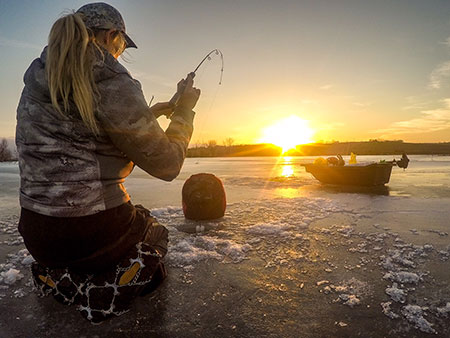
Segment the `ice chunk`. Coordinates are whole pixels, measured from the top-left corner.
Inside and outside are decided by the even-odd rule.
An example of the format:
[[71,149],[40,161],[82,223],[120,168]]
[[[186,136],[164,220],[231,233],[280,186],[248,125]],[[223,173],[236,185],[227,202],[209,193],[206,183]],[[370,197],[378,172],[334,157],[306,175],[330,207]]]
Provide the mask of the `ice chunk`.
[[23,259],[21,263],[23,264],[21,265],[30,265],[35,261],[33,257],[30,255],[29,255],[24,258]]
[[20,298],[25,296],[25,291],[24,293],[23,289],[20,288],[20,289],[14,291],[14,297],[16,298]]
[[426,320],[423,316],[423,308],[417,305],[406,305],[402,310],[402,314],[404,315],[406,319],[422,332],[431,333],[436,333],[436,331],[432,328],[432,324]]
[[341,294],[340,296],[339,294],[339,298],[343,303],[343,304],[353,307],[360,304],[360,299],[355,296],[357,295],[351,294]]
[[432,251],[434,249],[433,245],[429,244],[425,244],[423,247],[425,251]]
[[335,291],[339,293],[346,292],[348,291],[348,286],[346,285],[340,285],[338,286],[332,286],[332,287]]
[[390,305],[391,307],[392,302],[383,302],[379,305],[381,305],[383,314],[384,314],[388,317],[392,319],[400,318],[399,317],[399,315],[393,312],[392,311]]
[[390,296],[393,301],[403,303],[406,301],[406,296],[407,294],[405,290],[399,289],[397,283],[392,283],[394,284],[390,287],[386,288],[385,293]]
[[293,228],[293,226],[289,224],[282,222],[278,222],[276,223],[258,224],[248,227],[247,232],[251,234],[262,235],[278,235],[283,236],[290,235],[287,231]]
[[401,271],[397,272],[389,271],[391,272],[386,273],[383,278],[386,279],[396,282],[400,283],[404,283],[417,284],[421,278],[415,273],[405,271]]
[[319,281],[315,284],[318,286],[320,286],[324,284],[328,284],[330,282],[327,280],[321,280],[323,281]]
[[345,327],[349,325],[348,324],[344,322],[340,321],[341,322],[335,322],[335,324],[341,327]]
[[203,248],[196,247],[193,243],[187,240],[183,240],[170,247],[168,257],[171,262],[177,266],[182,266],[189,265],[193,263],[209,259],[213,259],[222,260],[223,256],[216,252],[216,251],[203,249]]
[[230,260],[234,263],[238,263],[247,258],[247,252],[251,250],[251,245],[247,244],[240,244],[230,240],[209,236],[199,236],[197,237],[190,237],[180,240],[170,247],[168,257],[171,263],[177,266],[182,266],[189,265],[193,263],[210,259],[215,259],[222,261],[225,259]]
[[13,284],[24,277],[20,272],[21,271],[13,268],[10,268],[9,270],[5,272],[1,272],[1,276],[4,284],[11,285]]
[[446,306],[442,307],[439,307],[436,309],[439,315],[445,317],[447,317],[448,313],[450,313],[450,302],[448,302],[447,301]]
[[342,236],[347,238],[351,236],[353,234],[354,230],[351,226],[342,226],[338,228],[337,231],[342,234]]
[[387,257],[382,264],[384,268],[390,270],[395,269],[394,263],[406,267],[410,267],[414,268],[415,267],[415,263],[406,257],[403,256],[401,251],[399,250],[393,250],[391,253],[390,257]]

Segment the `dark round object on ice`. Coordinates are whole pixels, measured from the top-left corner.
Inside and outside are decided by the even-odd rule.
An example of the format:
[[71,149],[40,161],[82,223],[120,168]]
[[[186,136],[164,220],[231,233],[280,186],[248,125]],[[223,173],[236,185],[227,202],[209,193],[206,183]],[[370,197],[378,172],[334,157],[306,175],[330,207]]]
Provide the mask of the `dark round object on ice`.
[[184,184],[182,190],[182,199],[183,211],[186,218],[193,220],[207,220],[216,219],[224,216],[226,205],[226,197],[224,188],[221,180],[212,174],[204,173],[200,173],[191,176]]

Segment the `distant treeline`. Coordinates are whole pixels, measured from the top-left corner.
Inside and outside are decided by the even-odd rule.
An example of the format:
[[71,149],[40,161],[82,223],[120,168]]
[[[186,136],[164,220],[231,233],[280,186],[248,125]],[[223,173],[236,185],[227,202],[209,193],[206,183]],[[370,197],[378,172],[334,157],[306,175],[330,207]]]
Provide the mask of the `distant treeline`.
[[4,138],[0,142],[0,162],[8,161],[12,161],[17,159],[15,152],[11,151],[10,146],[9,148],[8,140]]
[[[450,155],[450,142],[442,143],[406,143],[402,141],[384,141],[372,140],[363,142],[347,142],[317,143],[297,146],[296,149],[291,149],[283,155],[288,156],[334,156],[338,154],[344,155],[348,155],[352,152],[358,155],[400,155],[404,152],[409,155],[427,154],[438,155]],[[238,145],[217,145],[214,141],[207,144],[188,149],[187,157],[229,157],[252,156],[279,156],[283,153],[281,148],[270,144]]]

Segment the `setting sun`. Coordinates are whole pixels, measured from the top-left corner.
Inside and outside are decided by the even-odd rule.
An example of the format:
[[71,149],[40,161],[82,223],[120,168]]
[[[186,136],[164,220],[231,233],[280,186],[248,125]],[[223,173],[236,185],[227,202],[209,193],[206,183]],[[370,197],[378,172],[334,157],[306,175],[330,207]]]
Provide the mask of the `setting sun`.
[[298,145],[313,142],[312,138],[314,131],[308,126],[308,121],[296,116],[291,116],[279,121],[275,124],[264,129],[263,132],[263,137],[261,138],[261,142],[273,144],[282,148],[283,152],[293,148]]

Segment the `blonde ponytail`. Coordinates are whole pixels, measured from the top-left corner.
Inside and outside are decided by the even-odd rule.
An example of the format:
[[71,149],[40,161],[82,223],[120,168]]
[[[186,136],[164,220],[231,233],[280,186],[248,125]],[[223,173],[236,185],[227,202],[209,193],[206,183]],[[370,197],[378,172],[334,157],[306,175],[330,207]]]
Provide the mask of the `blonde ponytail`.
[[[46,66],[51,100],[54,107],[62,114],[67,113],[69,109],[69,101],[72,99],[75,104],[84,123],[96,136],[99,132],[99,130],[94,112],[95,108],[95,97],[97,93],[97,89],[94,81],[92,67],[95,59],[94,48],[98,47],[92,32],[90,33],[83,22],[81,14],[80,13],[69,14],[57,20],[52,27],[49,36]],[[62,100],[62,109],[59,101]]]

